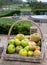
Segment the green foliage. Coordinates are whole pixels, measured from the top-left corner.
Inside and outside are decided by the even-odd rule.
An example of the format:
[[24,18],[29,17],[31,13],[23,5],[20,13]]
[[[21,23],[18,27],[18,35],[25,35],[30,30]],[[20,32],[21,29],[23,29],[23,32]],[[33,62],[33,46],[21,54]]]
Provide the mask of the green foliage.
[[47,4],[41,2],[41,1],[39,2],[33,2],[29,3],[29,4],[32,9],[39,9],[37,8],[42,9],[47,9]]
[[[30,26],[31,26],[33,25],[29,22],[25,21],[22,22],[22,21],[18,23],[13,27],[11,34],[16,34],[21,33],[26,34],[30,34]],[[15,21],[16,23],[16,20],[14,19],[4,18],[0,18],[0,34],[8,34],[8,32],[11,26]]]
[[47,9],[33,9],[32,12],[33,10],[34,14],[40,15],[40,12],[47,12]]
[[38,40],[37,45],[41,47],[41,43],[42,44],[40,40],[39,42]]
[[16,13],[16,14],[20,14],[20,10],[7,10],[5,11],[0,11],[0,17],[9,16],[11,16]]
[[8,8],[6,7],[16,9],[21,8],[19,7],[23,5],[21,4],[11,4],[4,7]]
[[24,8],[19,9],[22,11],[20,12],[22,12],[26,11],[31,12],[31,8],[30,7],[26,7]]
[[10,27],[15,21],[15,19],[10,19],[4,18],[0,18],[0,33],[2,34],[4,34],[2,33],[7,34]]

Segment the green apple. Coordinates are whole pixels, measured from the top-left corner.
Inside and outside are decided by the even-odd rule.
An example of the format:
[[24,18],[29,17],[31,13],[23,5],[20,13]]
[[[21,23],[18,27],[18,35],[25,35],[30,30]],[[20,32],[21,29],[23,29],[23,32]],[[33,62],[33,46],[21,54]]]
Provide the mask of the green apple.
[[28,51],[28,56],[33,56],[33,51]]
[[24,49],[27,51],[29,51],[29,46],[26,46]]
[[24,47],[28,46],[28,44],[29,40],[27,39],[25,39],[21,41],[21,45]]
[[10,40],[9,40],[8,44],[13,44],[14,46],[15,41],[16,40],[12,39]]
[[18,46],[22,43],[17,39],[15,39],[15,45]]
[[27,56],[27,51],[25,49],[21,49],[19,52],[19,55],[22,56]]
[[32,51],[34,51],[36,46],[31,45],[30,47],[29,45],[29,49]]
[[20,41],[24,39],[24,35],[22,34],[18,34],[17,33],[16,38],[20,40]]
[[15,46],[12,44],[8,45],[8,46],[7,50],[9,54],[13,54],[15,51]]
[[17,46],[16,49],[17,54],[23,47],[21,46]]

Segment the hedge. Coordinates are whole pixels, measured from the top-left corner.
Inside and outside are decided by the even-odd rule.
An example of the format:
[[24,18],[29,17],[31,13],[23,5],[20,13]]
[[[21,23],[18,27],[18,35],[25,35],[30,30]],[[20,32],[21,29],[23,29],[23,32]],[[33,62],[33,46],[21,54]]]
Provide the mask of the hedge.
[[47,12],[47,9],[36,9],[32,10],[34,13],[35,14],[40,15],[40,12]]
[[0,12],[0,17],[11,16],[16,13],[17,14],[19,15],[21,11],[19,10],[9,10],[3,11],[5,10],[1,11]]
[[[11,35],[12,34],[16,34],[21,33],[26,34],[30,34],[30,26],[32,26],[32,23],[28,22],[27,24],[27,21],[22,21],[24,22],[20,22],[13,27]],[[14,19],[4,18],[0,18],[0,34],[8,34],[8,32],[11,26],[15,21],[16,23],[16,20]]]

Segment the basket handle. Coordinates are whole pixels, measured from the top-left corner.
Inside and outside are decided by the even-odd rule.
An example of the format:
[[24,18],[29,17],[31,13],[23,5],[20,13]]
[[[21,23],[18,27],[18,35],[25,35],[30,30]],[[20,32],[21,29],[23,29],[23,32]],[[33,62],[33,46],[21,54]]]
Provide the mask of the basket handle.
[[14,23],[12,25],[9,30],[8,35],[8,39],[10,39],[10,35],[13,27],[15,27],[13,26],[19,22],[24,21],[25,21],[33,23],[35,26],[36,24],[36,26],[39,30],[41,35],[42,40],[43,39],[43,35],[39,26],[39,24],[38,26],[34,21],[30,20],[26,19],[28,20],[18,20]]

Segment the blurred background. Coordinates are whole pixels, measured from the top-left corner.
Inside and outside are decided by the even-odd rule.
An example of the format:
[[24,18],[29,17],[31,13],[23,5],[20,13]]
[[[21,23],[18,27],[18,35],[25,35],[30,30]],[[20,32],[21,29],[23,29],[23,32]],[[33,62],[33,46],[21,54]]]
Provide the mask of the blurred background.
[[[0,34],[8,34],[8,31],[11,25],[17,20],[22,18],[23,20],[23,18],[26,19],[26,18],[34,20],[38,25],[39,23],[40,28],[41,28],[43,33],[45,34],[46,33],[47,34],[46,28],[47,30],[47,23],[46,25],[47,21],[47,0],[0,0]],[[26,30],[28,30],[27,31],[23,33],[28,34],[30,34],[26,32],[30,29],[28,29],[30,27],[30,23],[28,24],[27,22],[27,25],[22,23],[20,24],[19,23],[18,28],[15,29],[14,27],[15,32],[16,30],[16,34],[21,32],[24,28],[21,27],[24,25],[25,29]],[[21,28],[19,30],[19,25],[20,25]],[[22,24],[22,25],[21,26],[21,24]],[[26,26],[27,27],[25,27],[25,26]]]

